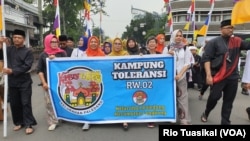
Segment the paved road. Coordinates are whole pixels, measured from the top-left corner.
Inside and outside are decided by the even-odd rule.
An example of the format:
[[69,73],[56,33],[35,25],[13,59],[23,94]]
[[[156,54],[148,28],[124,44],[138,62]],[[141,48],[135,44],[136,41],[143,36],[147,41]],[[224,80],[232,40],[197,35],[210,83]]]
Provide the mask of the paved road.
[[[8,111],[8,121],[7,136],[5,139],[3,136],[3,123],[0,122],[0,141],[158,141],[158,127],[151,129],[147,128],[146,124],[140,123],[129,124],[129,131],[123,131],[121,124],[112,124],[96,125],[92,125],[90,130],[86,132],[81,130],[82,125],[81,124],[65,122],[61,123],[55,131],[48,131],[47,128],[45,108],[43,97],[43,93],[42,88],[37,86],[39,82],[38,76],[34,73],[33,78],[34,83],[33,84],[33,111],[38,123],[38,125],[34,127],[35,131],[32,135],[25,135],[24,129],[17,131],[12,131],[13,126],[11,117]],[[246,96],[239,93],[241,89],[239,89],[234,105],[231,117],[232,124],[243,124],[250,125],[250,121],[248,120],[247,115],[245,111],[246,107],[249,106],[250,96]],[[200,116],[203,111],[205,107],[206,102],[208,93],[206,92],[203,100],[198,100],[198,91],[194,89],[189,89],[190,108],[192,120],[192,125],[196,125],[205,124],[200,122]],[[220,124],[220,119],[221,101],[220,99],[215,109],[211,113],[207,123],[204,123],[209,125]]]

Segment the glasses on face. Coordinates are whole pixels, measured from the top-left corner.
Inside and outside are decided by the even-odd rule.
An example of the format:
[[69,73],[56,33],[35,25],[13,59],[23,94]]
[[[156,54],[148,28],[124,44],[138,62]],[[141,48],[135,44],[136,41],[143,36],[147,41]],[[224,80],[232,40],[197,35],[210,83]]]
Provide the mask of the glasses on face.
[[234,27],[233,26],[230,26],[226,27],[221,28],[223,29],[234,29]]
[[114,43],[114,45],[121,45],[121,43]]
[[59,43],[56,41],[52,41],[49,43]]

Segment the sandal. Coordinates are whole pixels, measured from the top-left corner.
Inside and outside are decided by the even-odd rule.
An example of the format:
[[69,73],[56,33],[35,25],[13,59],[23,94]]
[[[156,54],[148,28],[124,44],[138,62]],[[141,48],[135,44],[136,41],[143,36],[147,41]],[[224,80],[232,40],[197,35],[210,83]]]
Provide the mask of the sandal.
[[28,126],[25,130],[25,132],[28,136],[28,134],[32,134],[34,131],[34,129],[30,126]]
[[207,122],[207,117],[204,112],[201,116],[201,121],[203,122]]
[[17,131],[19,130],[24,126],[20,125],[16,125],[18,126],[14,126],[13,131]]

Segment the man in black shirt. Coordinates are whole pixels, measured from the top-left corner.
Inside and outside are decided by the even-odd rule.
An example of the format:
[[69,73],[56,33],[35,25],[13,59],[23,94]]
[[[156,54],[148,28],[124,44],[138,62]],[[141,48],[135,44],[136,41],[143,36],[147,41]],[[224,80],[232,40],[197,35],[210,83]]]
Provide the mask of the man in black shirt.
[[202,57],[202,61],[204,64],[206,75],[206,83],[211,86],[210,93],[207,102],[206,108],[204,112],[201,117],[201,122],[206,122],[210,112],[211,112],[216,105],[218,100],[223,96],[223,100],[221,114],[221,125],[227,125],[231,124],[230,117],[233,106],[233,103],[237,92],[239,75],[237,66],[241,50],[250,50],[250,43],[242,40],[242,39],[233,35],[233,31],[234,27],[231,24],[231,20],[225,20],[221,22],[221,36],[215,38],[211,40],[206,44],[205,49],[204,55]]
[[67,57],[71,57],[71,56],[73,49],[73,48],[67,46],[67,41],[68,39],[66,35],[60,35],[59,38],[59,42],[60,48],[66,52],[67,56]]
[[[7,68],[3,68],[3,73],[8,75],[8,85],[10,105],[12,116],[13,122],[15,126],[12,130],[17,131],[24,127],[26,128],[25,132],[26,134],[30,134],[34,131],[32,127],[32,126],[37,124],[32,112],[31,98],[32,94],[32,82],[33,82],[31,78],[30,71],[31,68],[34,60],[33,54],[31,50],[25,47],[24,43],[25,41],[25,31],[15,29],[13,33],[13,45],[8,47],[7,48]],[[4,40],[1,36],[0,43],[2,44]],[[1,53],[3,53],[2,48],[1,49]]]

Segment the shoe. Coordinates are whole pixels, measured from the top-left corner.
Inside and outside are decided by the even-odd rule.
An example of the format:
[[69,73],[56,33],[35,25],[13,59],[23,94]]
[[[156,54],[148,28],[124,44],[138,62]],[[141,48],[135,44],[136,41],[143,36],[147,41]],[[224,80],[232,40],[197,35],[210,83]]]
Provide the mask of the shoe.
[[241,94],[245,95],[249,95],[248,91],[243,89],[242,90]]
[[155,126],[155,124],[153,123],[148,123],[147,126],[149,128],[154,128]]
[[199,95],[198,99],[201,100],[202,100],[203,96],[201,95]]
[[201,116],[201,121],[203,122],[207,122],[207,114],[206,116],[204,112]]
[[248,115],[248,119],[250,120],[250,108],[249,106],[246,110],[246,111]]
[[48,128],[49,132],[50,131],[56,130],[55,129],[57,125],[58,124],[51,124]]
[[85,123],[82,128],[83,131],[85,131],[89,130],[90,126],[88,123]]
[[125,131],[128,130],[128,123],[123,123],[123,128]]
[[29,126],[25,129],[25,133],[28,135],[33,133],[34,131],[34,129],[30,126]]

